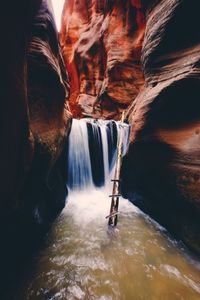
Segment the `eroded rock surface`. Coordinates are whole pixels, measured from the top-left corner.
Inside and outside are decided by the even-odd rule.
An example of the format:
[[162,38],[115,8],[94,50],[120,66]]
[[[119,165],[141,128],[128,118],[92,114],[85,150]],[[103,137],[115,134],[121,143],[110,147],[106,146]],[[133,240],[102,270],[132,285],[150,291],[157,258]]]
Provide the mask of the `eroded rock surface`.
[[38,242],[49,227],[51,223],[64,206],[67,193],[66,186],[66,152],[65,145],[70,126],[71,116],[67,108],[67,100],[69,93],[69,86],[65,68],[58,43],[58,36],[52,15],[51,0],[24,0],[20,1],[4,1],[1,5],[1,11],[0,26],[2,46],[0,47],[1,75],[0,95],[1,103],[0,133],[1,137],[0,158],[0,231],[1,238],[0,261],[1,270],[3,275],[0,286],[0,299],[14,299],[13,295],[9,298],[9,294],[20,279],[20,271],[24,269],[23,261],[29,257],[31,251],[36,248]]
[[[199,102],[200,92],[200,37],[199,32],[200,20],[198,16],[200,7],[199,1],[194,1],[192,5],[190,1],[164,0],[160,1],[144,1],[147,23],[142,52],[142,58],[145,80],[145,87],[128,111],[129,119],[132,125],[131,140],[131,145],[122,167],[123,186],[124,194],[144,209],[149,212],[165,225],[173,229],[191,246],[196,250],[200,252],[200,241],[199,237],[200,223],[200,126],[200,106]],[[190,11],[190,19],[186,23],[187,18]],[[142,198],[137,195],[142,195]]]
[[99,1],[95,0],[83,1],[70,0],[65,2],[62,20],[62,27],[60,35],[61,46],[67,69],[69,73],[71,90],[69,102],[74,117],[91,116],[95,118],[118,119],[122,111],[130,105],[134,100],[143,86],[143,76],[140,63],[141,49],[145,25],[143,13],[140,0],[124,1]]
[[[64,166],[60,167],[63,147],[69,130],[71,117],[67,107],[67,98],[69,94],[69,88],[68,79],[58,43],[58,36],[53,19],[51,1],[46,0],[40,1],[29,0],[14,4],[4,3],[2,9],[1,23],[2,39],[5,43],[1,49],[1,72],[2,76],[1,85],[1,96],[2,100],[1,111],[1,159],[0,163],[1,175],[0,197],[1,219],[7,218],[17,214],[22,214],[30,222],[42,223],[54,216],[63,207],[66,194],[66,188],[64,174]],[[10,14],[10,24],[8,20],[8,14]],[[56,190],[60,192],[56,196]]]

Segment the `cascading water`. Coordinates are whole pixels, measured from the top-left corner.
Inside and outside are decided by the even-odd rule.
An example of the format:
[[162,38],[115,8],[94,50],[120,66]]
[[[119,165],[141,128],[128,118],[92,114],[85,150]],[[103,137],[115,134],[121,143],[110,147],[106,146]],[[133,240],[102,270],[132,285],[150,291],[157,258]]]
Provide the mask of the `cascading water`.
[[87,123],[74,119],[72,125],[71,133],[69,137],[68,158],[68,185],[70,189],[80,189],[85,186],[92,186],[92,171],[91,167],[90,158],[88,138]]
[[29,275],[30,279],[14,300],[127,300],[137,300],[141,299],[148,300],[200,300],[200,266],[197,260],[194,260],[182,244],[171,238],[164,229],[128,201],[121,197],[120,204],[120,217],[116,230],[112,231],[112,234],[108,234],[106,216],[110,209],[110,200],[108,196],[112,190],[108,184],[116,158],[116,151],[119,134],[123,135],[123,153],[127,151],[129,136],[129,129],[128,125],[112,121],[96,121],[89,119],[73,121],[72,130],[69,138],[68,157],[68,184],[69,190],[68,203],[62,214],[52,226],[52,231],[48,237],[46,247],[42,253],[36,258],[33,274]]
[[67,184],[70,190],[79,190],[93,186],[100,187],[106,185],[109,181],[108,179],[113,168],[116,157],[117,149],[117,143],[120,133],[123,137],[123,153],[127,152],[129,136],[129,125],[119,122],[88,119],[77,120],[73,119],[72,127],[69,139],[68,156],[68,180]]
[[109,177],[109,162],[108,145],[108,134],[107,136],[108,126],[107,128],[106,124],[104,124],[100,126],[101,130],[102,143],[103,149],[103,157],[104,173],[104,184],[106,183],[106,179]]

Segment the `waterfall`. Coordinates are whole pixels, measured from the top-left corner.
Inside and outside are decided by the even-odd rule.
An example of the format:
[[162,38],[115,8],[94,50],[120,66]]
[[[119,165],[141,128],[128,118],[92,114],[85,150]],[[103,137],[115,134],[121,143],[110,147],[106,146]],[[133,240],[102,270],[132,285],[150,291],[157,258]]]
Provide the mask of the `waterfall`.
[[125,124],[118,123],[117,126],[118,132],[118,136],[121,135],[122,137],[122,153],[123,157],[125,155],[127,151],[129,146],[130,132],[130,127]]
[[69,138],[68,151],[67,185],[70,190],[78,190],[85,189],[89,187],[100,187],[105,186],[113,169],[117,154],[117,145],[120,133],[122,135],[123,141],[123,154],[125,154],[128,148],[129,140],[129,125],[122,123],[113,121],[97,120],[89,119],[85,118],[80,120],[73,119],[72,127]]
[[88,138],[87,123],[74,119],[73,120],[71,132],[69,136],[68,157],[68,186],[71,189],[76,189],[81,188],[92,185],[93,180],[92,179],[92,172],[90,158]]
[[109,161],[108,144],[108,136],[107,134],[108,128],[106,124],[101,124],[100,129],[101,127],[102,148],[103,146],[103,157],[104,173],[104,186],[106,183],[106,178],[110,177],[109,176]]

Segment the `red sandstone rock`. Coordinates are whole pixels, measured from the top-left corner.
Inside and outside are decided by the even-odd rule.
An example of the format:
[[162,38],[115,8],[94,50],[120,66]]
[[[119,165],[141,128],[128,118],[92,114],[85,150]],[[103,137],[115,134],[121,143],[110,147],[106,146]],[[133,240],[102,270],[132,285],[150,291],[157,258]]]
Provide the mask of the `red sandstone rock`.
[[59,195],[54,196],[56,188],[59,184],[59,194],[63,191],[62,196],[66,195],[66,185],[61,173],[65,167],[60,167],[59,172],[57,167],[69,127],[71,117],[67,108],[67,99],[69,92],[68,79],[58,43],[58,38],[51,10],[51,1],[47,0],[40,1],[26,0],[13,2],[7,1],[2,3],[0,27],[3,44],[0,50],[1,68],[1,116],[0,181],[0,200],[1,221],[23,206],[23,214],[32,212],[35,206],[39,207],[41,198],[43,210],[45,198],[48,198],[49,208],[46,214],[49,218],[53,209],[53,214],[57,213],[55,207],[57,202],[57,208],[63,206],[63,198],[58,204]]
[[200,251],[199,231],[200,227],[199,217],[200,213],[200,141],[199,137],[200,119],[200,106],[199,102],[200,92],[200,40],[199,29],[200,23],[199,16],[200,2],[195,0],[191,6],[191,1],[163,0],[161,1],[144,1],[146,6],[146,29],[142,52],[142,57],[145,79],[145,88],[138,96],[130,108],[128,113],[132,128],[131,138],[132,142],[122,168],[122,176],[124,180],[124,191],[128,197],[133,199],[133,192],[139,192],[144,196],[143,203],[139,201],[138,205],[150,212],[165,225],[176,230],[186,242],[193,246],[196,250]]
[[60,37],[62,51],[70,78],[71,93],[69,101],[72,112],[75,117],[87,116],[109,118],[119,118],[120,112],[129,106],[134,100],[143,86],[143,76],[140,64],[141,49],[145,25],[143,12],[142,12],[140,0],[112,1],[101,1],[91,0],[86,2],[82,1],[67,0],[64,7],[62,21],[62,27]]
[[31,28],[31,36],[27,51],[28,67],[28,96],[30,120],[30,128],[33,135],[43,143],[54,149],[58,147],[58,140],[65,135],[69,118],[69,114],[67,100],[69,96],[69,83],[60,49],[59,43],[52,12],[51,1],[44,0],[34,19]]

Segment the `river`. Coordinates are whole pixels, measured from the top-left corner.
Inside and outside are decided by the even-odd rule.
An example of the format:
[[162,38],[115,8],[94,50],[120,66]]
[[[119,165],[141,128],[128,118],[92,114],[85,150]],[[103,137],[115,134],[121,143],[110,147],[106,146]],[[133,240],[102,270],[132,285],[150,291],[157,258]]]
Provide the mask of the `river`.
[[[96,139],[102,143],[102,149],[95,152],[103,155],[99,163],[105,166],[102,174],[96,173],[91,160],[90,165],[86,163],[88,159],[89,144],[86,139],[87,132],[84,121],[81,125],[82,129],[76,121],[72,130],[69,151],[70,176],[74,170],[74,174],[68,182],[69,192],[68,202],[63,212],[54,223],[46,239],[45,246],[41,252],[34,258],[34,267],[16,296],[16,300],[91,300],[95,299],[102,300],[200,300],[200,262],[193,257],[181,242],[175,239],[162,227],[141,211],[126,199],[120,198],[120,211],[118,224],[116,228],[108,228],[106,216],[109,212],[110,206],[110,200],[108,196],[111,192],[110,176],[107,171],[112,164],[112,158],[116,156],[116,144],[112,150],[112,157],[109,157],[109,144],[105,145],[105,124],[100,124],[101,142],[94,123],[92,133],[96,132]],[[96,177],[96,185],[91,183],[92,172]],[[128,133],[126,128],[125,144],[127,144]],[[72,157],[76,158],[72,163]],[[84,164],[84,168],[79,167]]]

